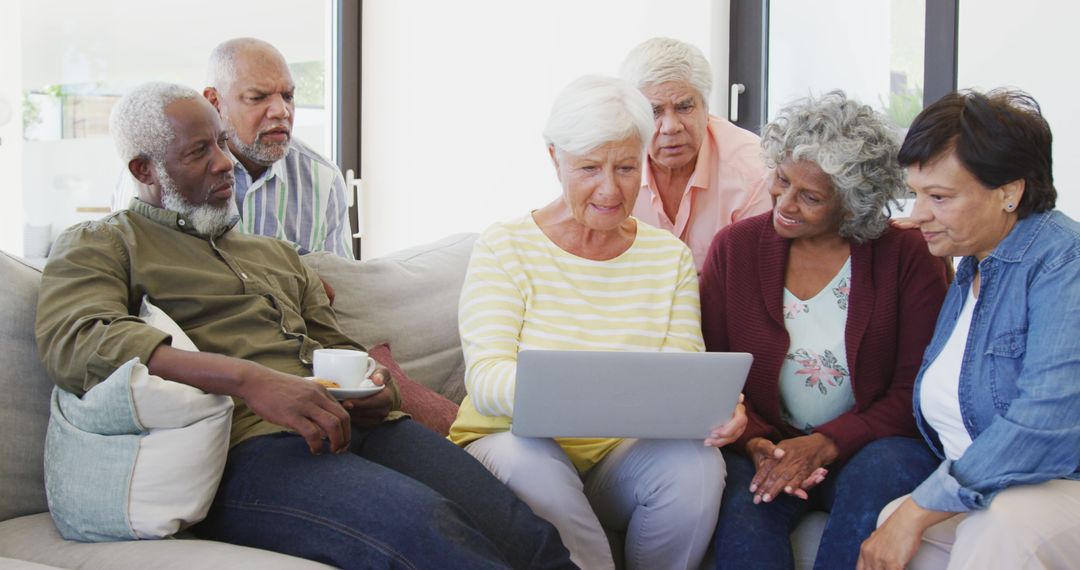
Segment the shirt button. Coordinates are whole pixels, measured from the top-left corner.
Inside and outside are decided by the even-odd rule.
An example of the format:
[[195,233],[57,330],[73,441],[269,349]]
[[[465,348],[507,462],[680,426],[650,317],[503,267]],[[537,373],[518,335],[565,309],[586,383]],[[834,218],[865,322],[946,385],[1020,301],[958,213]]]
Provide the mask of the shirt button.
[[303,364],[311,364],[311,360],[305,357],[301,357],[301,359],[300,359]]
[[240,275],[241,279],[246,280],[248,279],[248,277],[245,272],[241,272]]
[[183,219],[178,219],[178,225],[183,226],[187,225],[186,224],[186,221]]

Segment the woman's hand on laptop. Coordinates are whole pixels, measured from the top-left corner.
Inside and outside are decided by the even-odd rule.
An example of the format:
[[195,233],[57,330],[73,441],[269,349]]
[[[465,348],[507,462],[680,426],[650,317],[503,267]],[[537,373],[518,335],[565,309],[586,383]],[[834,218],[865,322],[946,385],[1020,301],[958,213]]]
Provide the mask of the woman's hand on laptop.
[[747,418],[744,403],[743,405],[744,396],[740,394],[739,400],[732,418],[727,423],[712,430],[709,435],[704,441],[704,445],[718,448],[730,444],[739,438],[744,431],[747,425]]

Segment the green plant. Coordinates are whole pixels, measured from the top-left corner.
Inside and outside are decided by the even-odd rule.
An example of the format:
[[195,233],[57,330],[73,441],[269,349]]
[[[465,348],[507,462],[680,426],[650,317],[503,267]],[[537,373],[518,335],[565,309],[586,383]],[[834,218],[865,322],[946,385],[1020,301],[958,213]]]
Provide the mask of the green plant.
[[24,90],[22,100],[22,115],[24,138],[26,132],[38,124],[40,124],[42,120],[40,116],[41,108],[30,98],[31,92]]
[[324,64],[320,61],[309,61],[289,64],[289,68],[296,86],[295,97],[295,105],[303,107],[322,108],[324,104]]
[[922,109],[923,105],[923,89],[919,85],[914,88],[907,88],[901,91],[890,93],[887,105],[879,96],[879,100],[885,113],[898,128],[907,128]]
[[58,84],[45,85],[41,90],[23,90],[22,104],[23,134],[25,140],[29,130],[43,122],[41,106],[34,99],[35,97],[49,97],[54,99],[61,100],[64,96],[64,89],[62,85]]

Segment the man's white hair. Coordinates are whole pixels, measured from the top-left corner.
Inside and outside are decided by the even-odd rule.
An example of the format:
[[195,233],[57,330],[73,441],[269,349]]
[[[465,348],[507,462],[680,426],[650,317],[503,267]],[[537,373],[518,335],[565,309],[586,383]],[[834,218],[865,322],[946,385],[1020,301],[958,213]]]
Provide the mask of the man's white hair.
[[122,97],[112,109],[109,121],[110,132],[119,155],[125,165],[135,158],[144,157],[159,163],[163,161],[166,149],[173,139],[175,134],[165,113],[165,108],[175,101],[191,99],[201,99],[202,95],[193,89],[179,85],[160,82],[152,82],[137,86]]
[[632,49],[626,57],[621,67],[620,76],[640,89],[649,86],[671,81],[683,81],[689,83],[699,94],[703,104],[707,107],[712,85],[712,72],[709,63],[700,50],[693,45],[670,38],[658,37],[647,40]]
[[584,154],[606,143],[619,142],[636,137],[639,141],[643,150],[652,137],[654,126],[653,116],[650,103],[636,88],[620,79],[595,75],[586,75],[570,83],[556,98],[543,133],[545,142],[554,146],[557,150],[577,155]]
[[210,54],[207,71],[207,86],[214,88],[221,92],[226,91],[235,77],[237,54],[246,50],[254,48],[277,55],[284,62],[284,58],[274,46],[260,39],[248,37],[241,37],[228,40],[215,47]]

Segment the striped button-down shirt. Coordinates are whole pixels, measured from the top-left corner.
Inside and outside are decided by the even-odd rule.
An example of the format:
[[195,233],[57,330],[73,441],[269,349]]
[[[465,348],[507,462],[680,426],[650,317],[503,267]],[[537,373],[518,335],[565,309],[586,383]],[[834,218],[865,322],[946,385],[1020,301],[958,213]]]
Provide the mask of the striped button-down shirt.
[[316,251],[330,251],[342,257],[353,258],[352,243],[344,178],[336,166],[294,137],[284,158],[272,164],[258,179],[253,180],[240,162],[234,164],[236,198],[242,218],[241,227],[247,233],[271,236],[295,244],[300,254]]

